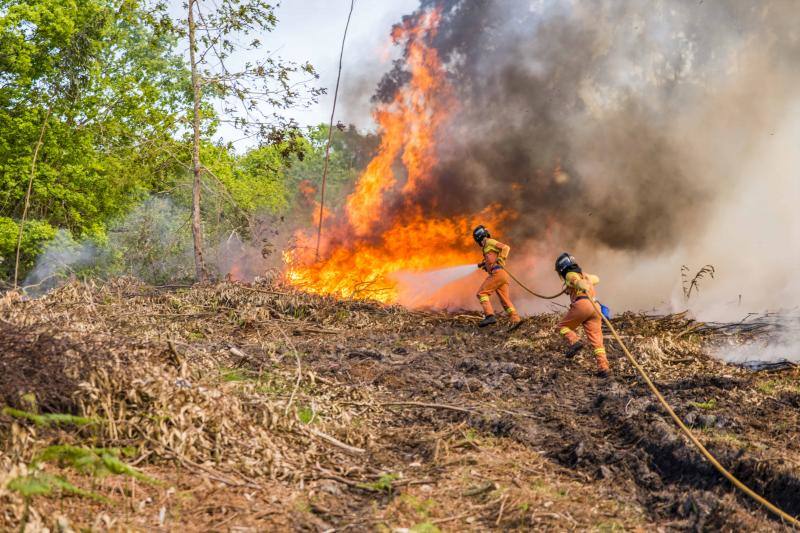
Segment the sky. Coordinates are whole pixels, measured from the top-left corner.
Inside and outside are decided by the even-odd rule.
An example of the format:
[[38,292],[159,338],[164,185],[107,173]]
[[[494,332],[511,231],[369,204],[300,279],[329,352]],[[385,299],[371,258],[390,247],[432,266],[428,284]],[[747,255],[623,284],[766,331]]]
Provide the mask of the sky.
[[[286,60],[302,63],[309,61],[320,74],[315,86],[327,88],[328,93],[319,97],[319,102],[306,109],[294,109],[284,112],[303,126],[329,122],[337,73],[340,48],[351,0],[283,0],[275,12],[279,22],[273,32],[258,36],[264,45],[257,51],[237,54],[236,59],[244,62],[268,51]],[[370,98],[380,77],[389,69],[392,58],[397,56],[389,37],[392,25],[418,6],[418,0],[356,0],[345,46],[339,95],[334,121],[355,125],[361,129],[373,129]],[[176,18],[185,18],[184,0],[171,0],[169,11]],[[241,137],[234,129],[223,127],[221,134],[224,139],[233,141]],[[236,142],[239,150],[249,142]]]
[[[337,74],[340,46],[350,4],[350,0],[284,0],[277,11],[279,21],[276,31],[265,39],[266,47],[278,50],[283,58],[298,61],[309,60],[320,75],[319,85],[328,89],[328,94],[321,97],[319,104],[305,111],[295,111],[292,115],[302,124],[315,124],[329,120]],[[379,79],[390,67],[389,62],[392,57],[389,35],[392,25],[418,6],[418,0],[356,0],[345,47],[336,120],[364,127],[371,124],[370,113],[370,98]]]

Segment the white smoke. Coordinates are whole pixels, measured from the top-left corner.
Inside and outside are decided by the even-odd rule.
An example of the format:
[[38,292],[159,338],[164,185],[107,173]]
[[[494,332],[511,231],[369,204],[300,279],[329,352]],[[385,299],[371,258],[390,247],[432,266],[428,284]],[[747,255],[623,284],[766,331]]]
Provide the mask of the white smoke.
[[95,244],[89,241],[77,242],[67,230],[59,229],[54,237],[44,248],[38,258],[33,270],[29,272],[22,284],[30,294],[37,294],[43,292],[56,285],[60,278],[68,276],[85,267],[94,264],[97,253],[97,248]]

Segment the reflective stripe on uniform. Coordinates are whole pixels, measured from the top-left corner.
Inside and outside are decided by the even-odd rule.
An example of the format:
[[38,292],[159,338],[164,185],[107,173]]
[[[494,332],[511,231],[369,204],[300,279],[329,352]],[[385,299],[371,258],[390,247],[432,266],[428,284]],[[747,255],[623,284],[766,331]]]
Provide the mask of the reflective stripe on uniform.
[[489,296],[487,295],[480,295],[478,296],[479,302],[485,302],[490,300]]
[[602,354],[606,354],[606,352],[605,348],[595,348],[594,350],[594,354],[597,355]]
[[505,308],[505,311],[510,314],[514,313],[516,312],[515,308],[511,307],[507,307],[509,308]]
[[571,330],[570,328],[566,327],[562,327],[559,332],[562,335],[567,335]]

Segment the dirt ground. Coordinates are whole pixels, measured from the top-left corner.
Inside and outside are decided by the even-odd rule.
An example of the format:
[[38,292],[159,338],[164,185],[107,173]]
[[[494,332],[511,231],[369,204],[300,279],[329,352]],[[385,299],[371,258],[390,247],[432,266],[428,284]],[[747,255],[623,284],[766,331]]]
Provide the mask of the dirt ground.
[[[0,302],[0,394],[6,407],[0,415],[0,526],[3,530],[280,531],[409,531],[564,530],[631,531],[710,530],[782,531],[790,529],[736,491],[689,446],[611,340],[608,345],[614,378],[597,379],[590,351],[566,360],[554,331],[557,315],[532,316],[512,334],[502,324],[487,330],[477,329],[477,313],[447,314],[312,296],[277,285],[247,286],[229,283],[193,288],[153,288],[123,279],[100,285],[74,283],[31,301],[8,293]],[[769,329],[700,324],[681,315],[651,317],[629,314],[614,319],[615,326],[675,409],[703,443],[740,479],[792,515],[800,515],[800,372],[797,368],[755,373],[722,363],[707,354],[718,343],[741,343]]]

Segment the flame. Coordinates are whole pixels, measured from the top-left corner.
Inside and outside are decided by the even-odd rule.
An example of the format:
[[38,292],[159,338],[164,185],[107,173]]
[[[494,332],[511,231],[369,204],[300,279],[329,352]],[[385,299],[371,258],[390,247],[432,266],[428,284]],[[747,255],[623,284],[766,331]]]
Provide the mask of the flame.
[[397,181],[393,168],[394,163],[400,154],[407,176],[402,192],[406,194],[411,193],[428,177],[435,163],[435,134],[454,104],[451,88],[444,75],[444,71],[436,50],[427,46],[424,41],[435,36],[440,17],[439,10],[433,10],[415,21],[410,19],[393,29],[392,38],[395,43],[407,42],[407,65],[412,75],[407,85],[397,92],[392,102],[377,109],[373,115],[381,132],[381,141],[377,155],[372,159],[358,181],[355,191],[347,200],[346,210],[348,221],[357,236],[370,235],[375,225],[380,221],[385,192],[393,187]]
[[[478,262],[480,256],[470,238],[472,228],[479,223],[497,226],[513,214],[490,205],[479,213],[448,217],[425,213],[411,201],[415,192],[432,178],[436,163],[436,142],[439,131],[457,105],[437,51],[427,44],[435,36],[441,11],[434,9],[394,27],[392,34],[393,43],[405,45],[405,62],[411,78],[398,89],[391,102],[379,105],[373,114],[378,125],[381,138],[378,151],[360,176],[341,213],[324,230],[325,240],[322,244],[323,258],[319,262],[314,255],[316,235],[310,231],[296,234],[296,247],[284,254],[286,281],[310,292],[348,298],[370,298],[385,302],[395,302],[398,298],[398,284],[394,276],[397,272],[417,272]],[[405,172],[398,178],[398,161]]]

